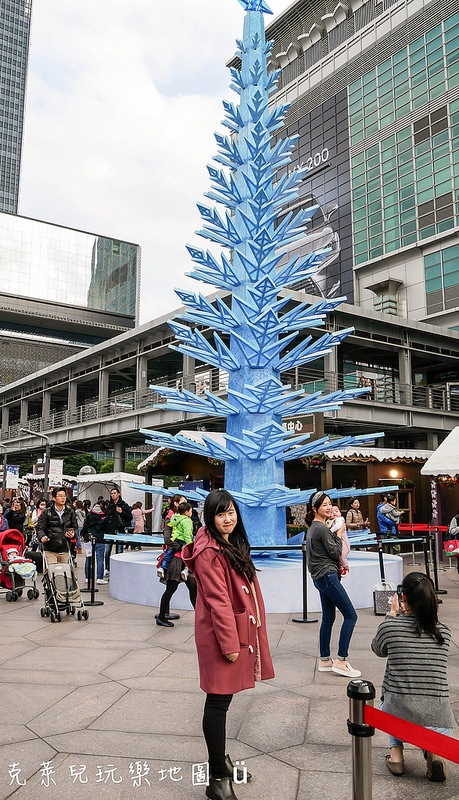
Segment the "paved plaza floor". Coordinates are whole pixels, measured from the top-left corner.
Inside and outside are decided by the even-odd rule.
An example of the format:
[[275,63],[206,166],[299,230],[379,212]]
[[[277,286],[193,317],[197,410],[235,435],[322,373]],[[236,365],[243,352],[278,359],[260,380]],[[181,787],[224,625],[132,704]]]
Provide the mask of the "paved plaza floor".
[[[192,782],[193,766],[206,761],[206,751],[200,730],[204,694],[199,689],[193,630],[194,612],[186,611],[172,629],[155,626],[154,609],[112,600],[108,586],[101,586],[98,595],[105,605],[91,609],[88,623],[65,616],[59,625],[40,617],[41,600],[8,603],[0,596],[0,688],[3,710],[0,731],[0,797],[21,800],[85,800],[120,799],[198,800],[205,797],[204,788]],[[317,672],[318,624],[295,624],[289,614],[270,614],[267,627],[277,677],[235,697],[228,716],[228,750],[234,760],[244,760],[253,775],[252,783],[235,788],[239,800],[269,800],[352,799],[351,739],[347,731],[348,703],[346,695],[347,680],[334,674]],[[398,779],[390,775],[383,761],[388,749],[386,734],[376,732],[373,741],[373,800],[402,800],[406,798],[459,800],[459,765],[450,764],[446,784],[431,783],[425,779],[425,764],[421,751],[409,745],[406,751],[406,774]],[[454,569],[440,572],[440,586],[446,590],[440,616],[454,630],[449,669],[452,704],[459,721],[459,575]],[[370,641],[381,619],[369,609],[360,610],[349,659],[379,690],[386,661],[371,654]]]

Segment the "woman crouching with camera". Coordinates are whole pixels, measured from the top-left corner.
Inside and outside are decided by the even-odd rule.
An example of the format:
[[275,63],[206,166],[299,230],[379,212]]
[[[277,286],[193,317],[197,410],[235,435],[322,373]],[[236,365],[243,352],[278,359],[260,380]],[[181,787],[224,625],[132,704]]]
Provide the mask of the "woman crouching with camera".
[[[266,632],[264,605],[254,566],[250,556],[250,547],[237,504],[227,490],[212,490],[207,497],[204,506],[204,526],[199,529],[194,542],[181,550],[183,560],[195,576],[197,583],[197,595],[195,619],[195,638],[199,665],[201,689],[207,694],[204,708],[203,731],[207,746],[210,776],[205,795],[212,800],[237,800],[233,790],[233,766],[229,756],[225,754],[226,730],[226,715],[234,693],[254,687],[256,680],[265,680],[275,677]],[[242,775],[236,778],[242,783]]]
[[[382,687],[382,710],[397,717],[450,736],[456,723],[450,704],[447,677],[447,658],[451,637],[451,629],[438,621],[438,606],[433,582],[424,574],[414,571],[405,577],[401,586],[401,604],[396,593],[392,599],[390,612],[379,626],[371,645],[373,651],[377,656],[388,657]],[[402,775],[404,770],[403,741],[390,735],[390,755],[386,756],[386,764],[393,775]],[[446,765],[444,760],[429,752],[423,752],[427,762],[427,778],[432,781],[444,781],[446,777]]]

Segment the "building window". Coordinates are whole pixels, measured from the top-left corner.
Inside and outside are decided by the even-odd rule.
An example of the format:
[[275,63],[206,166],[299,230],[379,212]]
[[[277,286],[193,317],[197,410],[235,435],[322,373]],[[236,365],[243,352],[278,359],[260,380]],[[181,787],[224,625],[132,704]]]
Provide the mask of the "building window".
[[424,256],[426,299],[427,314],[432,314],[459,307],[459,245],[455,245]]

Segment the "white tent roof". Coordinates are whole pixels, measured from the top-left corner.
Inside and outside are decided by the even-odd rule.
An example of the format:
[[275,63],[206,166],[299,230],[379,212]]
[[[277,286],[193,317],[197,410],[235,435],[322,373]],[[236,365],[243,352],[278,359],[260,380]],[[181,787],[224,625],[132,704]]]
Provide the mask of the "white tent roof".
[[421,461],[429,459],[432,454],[432,450],[402,449],[395,449],[372,447],[351,446],[346,448],[327,451],[326,456],[331,460],[347,458],[359,458],[374,459],[380,462],[390,460],[396,461],[403,460]]
[[431,456],[426,463],[421,469],[421,473],[425,475],[442,475],[454,477],[459,474],[459,425],[451,431],[443,442]]

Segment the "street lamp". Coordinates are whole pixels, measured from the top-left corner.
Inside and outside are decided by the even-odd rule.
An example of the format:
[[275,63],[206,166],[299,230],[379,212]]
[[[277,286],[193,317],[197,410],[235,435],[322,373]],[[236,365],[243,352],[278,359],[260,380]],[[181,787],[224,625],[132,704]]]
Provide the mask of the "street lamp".
[[7,471],[7,450],[6,445],[0,444],[0,448],[2,448],[3,452],[3,465],[2,488],[2,501],[4,501],[6,497],[6,493]]
[[50,451],[49,437],[41,433],[24,428],[21,427],[19,431],[30,434],[32,436],[40,437],[42,439],[46,441],[45,448],[45,472],[44,477],[43,492],[45,499],[47,499],[49,478]]

